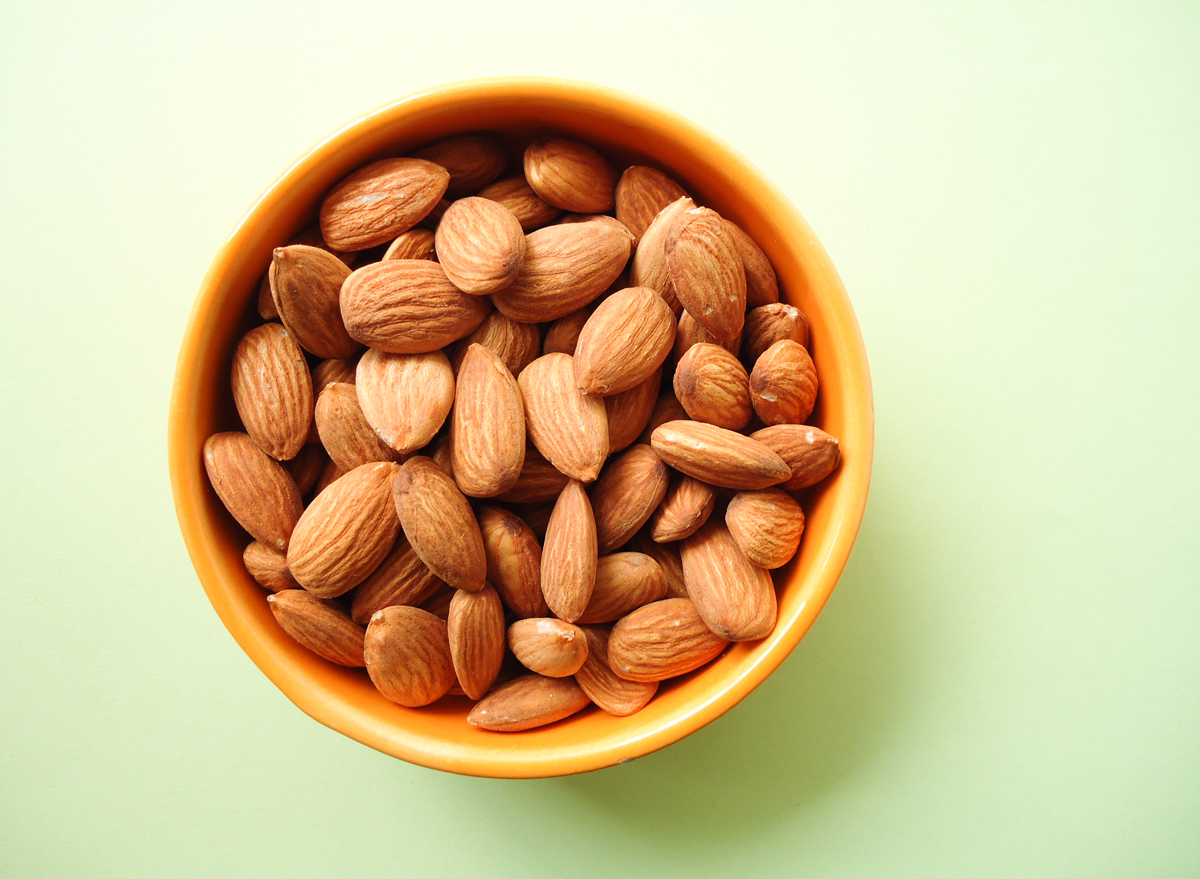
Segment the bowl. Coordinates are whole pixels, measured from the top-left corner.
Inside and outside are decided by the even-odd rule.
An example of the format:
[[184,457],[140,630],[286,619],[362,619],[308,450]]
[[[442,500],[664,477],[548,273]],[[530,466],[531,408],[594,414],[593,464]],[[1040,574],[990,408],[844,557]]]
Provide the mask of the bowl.
[[[807,631],[832,592],[854,544],[866,502],[873,449],[873,406],[867,360],[857,320],[834,266],[800,213],[764,175],[730,146],[678,114],[628,94],[591,84],[521,77],[463,82],[420,92],[362,116],[320,142],[285,171],[252,205],[219,251],[201,285],[189,319],[177,365],[169,419],[169,469],[179,523],[197,575],[219,617],[248,656],[293,703],[316,720],[375,749],[416,764],[462,774],[496,777],[543,777],[583,772],[629,761],[682,739],[732,708],[780,665]],[[202,443],[212,432],[239,428],[229,384],[231,356],[240,336],[258,322],[255,297],[274,250],[314,220],[321,198],[337,181],[366,164],[454,134],[500,131],[514,147],[538,134],[556,133],[594,144],[620,169],[635,163],[657,166],[679,181],[694,199],[742,226],[763,248],[777,271],[783,300],[797,306],[807,315],[820,388],[818,403],[810,422],[839,438],[843,462],[830,478],[799,496],[808,522],[798,555],[776,574],[779,601],[777,626],[765,640],[735,644],[707,667],[662,685],[657,696],[639,713],[620,719],[593,708],[543,728],[509,734],[482,731],[464,721],[472,702],[450,695],[423,709],[405,709],[380,696],[363,670],[334,666],[297,644],[275,622],[263,591],[243,567],[242,551],[248,540],[210,488],[202,464]]]

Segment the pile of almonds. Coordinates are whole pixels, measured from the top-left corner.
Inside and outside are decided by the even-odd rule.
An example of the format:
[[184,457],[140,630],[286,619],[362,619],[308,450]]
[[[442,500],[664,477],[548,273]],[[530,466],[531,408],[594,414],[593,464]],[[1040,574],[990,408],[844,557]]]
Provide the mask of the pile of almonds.
[[593,703],[615,715],[630,715],[651,700],[660,681],[690,672],[717,657],[730,642],[763,639],[777,622],[772,571],[794,557],[805,519],[793,493],[825,478],[839,463],[838,440],[807,424],[819,391],[805,317],[779,300],[778,280],[765,254],[741,228],[693,202],[680,185],[656,169],[633,165],[620,174],[591,146],[563,138],[537,139],[524,150],[524,175],[501,178],[510,156],[499,138],[478,135],[455,138],[359,169],[326,194],[315,226],[275,252],[257,304],[265,323],[245,334],[233,355],[230,384],[244,431],[216,433],[204,445],[204,465],[218,498],[252,537],[243,558],[285,632],[326,660],[365,670],[384,697],[407,707],[423,706],[453,692],[477,701],[467,720],[488,730],[522,730],[559,720]]

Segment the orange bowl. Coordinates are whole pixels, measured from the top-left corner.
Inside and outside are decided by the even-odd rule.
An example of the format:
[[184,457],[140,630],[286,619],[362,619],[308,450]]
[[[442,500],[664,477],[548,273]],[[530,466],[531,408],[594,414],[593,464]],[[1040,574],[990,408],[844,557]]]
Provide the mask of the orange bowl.
[[[734,706],[778,667],[805,634],[830,595],[850,553],[866,504],[873,449],[873,405],[867,360],[857,320],[833,264],[798,211],[750,162],[715,136],[667,109],[607,88],[568,81],[522,78],[462,82],[413,95],[359,118],[315,146],[279,177],[246,213],[212,263],[193,307],[177,364],[168,431],[170,476],[181,530],[199,579],[223,623],[256,665],[302,710],[322,723],[376,749],[413,763],[462,774],[497,777],[541,777],[595,770],[648,754],[693,732]],[[829,479],[800,496],[808,521],[798,556],[776,574],[779,598],[778,624],[765,640],[734,645],[707,667],[662,685],[657,696],[639,713],[619,719],[594,708],[549,726],[514,734],[481,731],[465,723],[471,703],[461,697],[445,697],[426,709],[408,709],[389,702],[375,690],[364,670],[336,667],[296,644],[275,622],[262,590],[242,566],[242,550],[249,540],[212,492],[202,467],[202,443],[213,432],[239,428],[230,390],[230,361],[238,339],[257,322],[256,293],[273,251],[314,220],[322,196],[339,180],[362,165],[447,136],[478,131],[500,132],[516,149],[533,135],[553,132],[582,139],[604,151],[619,169],[634,163],[656,165],[680,182],[694,199],[741,225],[764,249],[777,270],[783,300],[799,307],[808,317],[821,394],[811,421],[841,440],[842,464]]]

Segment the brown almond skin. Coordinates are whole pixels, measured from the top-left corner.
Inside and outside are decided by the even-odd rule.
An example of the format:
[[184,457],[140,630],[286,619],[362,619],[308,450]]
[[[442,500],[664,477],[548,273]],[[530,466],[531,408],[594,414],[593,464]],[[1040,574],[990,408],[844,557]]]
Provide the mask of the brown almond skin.
[[666,244],[668,235],[676,223],[689,211],[696,207],[691,198],[683,197],[662,209],[641,237],[630,267],[630,284],[634,286],[646,286],[656,290],[678,316],[683,309],[671,281],[666,254]]
[[243,552],[243,561],[248,571],[259,585],[274,592],[299,588],[299,585],[291,575],[286,566],[286,554],[258,541],[252,541]]
[[711,334],[699,324],[689,312],[683,311],[680,315],[678,321],[678,329],[672,353],[675,362],[679,362],[691,347],[700,343],[706,343],[718,345],[736,356],[740,353],[741,336],[731,341],[724,341]]
[[653,431],[663,424],[672,421],[685,421],[690,419],[687,413],[676,397],[672,387],[661,391],[652,410],[650,419],[637,440],[645,444],[650,444]]
[[741,260],[731,234],[718,214],[706,207],[687,211],[669,230],[665,243],[669,276],[679,301],[698,323],[714,336],[728,342],[735,340],[742,332],[746,305],[746,282]]
[[627,546],[632,550],[641,552],[653,558],[659,565],[667,580],[667,597],[686,598],[687,594],[678,543],[655,543],[647,531],[643,529]]
[[437,227],[435,243],[438,259],[449,280],[459,289],[471,295],[482,295],[494,293],[510,285],[516,278],[522,266],[526,245],[525,235],[517,218],[500,203],[478,197],[467,197],[454,202],[447,210]]
[[520,476],[525,457],[526,431],[522,396],[516,381],[498,356],[477,343],[469,349],[457,373],[454,407],[451,414],[449,437],[453,477],[462,492],[470,497],[489,498],[507,491],[515,485]]
[[434,615],[418,608],[394,605],[377,612],[367,625],[364,650],[366,668],[371,679],[380,693],[390,700],[406,707],[420,707],[431,703],[445,695],[456,682],[446,623]]
[[364,651],[365,629],[355,623],[331,601],[321,599],[301,589],[290,589],[268,596],[267,600],[275,619],[284,631],[303,646],[331,662],[348,667],[361,667],[365,665]]
[[750,375],[749,386],[755,412],[767,425],[782,424],[802,424],[811,415],[818,393],[818,383],[814,364],[806,349],[797,342],[785,339],[775,343],[758,358]]
[[640,384],[660,368],[671,352],[677,328],[671,309],[655,291],[646,287],[633,287],[616,292],[600,303],[582,328],[574,354],[574,363],[577,385],[584,394],[606,396],[628,390]]
[[608,423],[609,443],[609,455],[620,452],[635,442],[648,424],[658,399],[662,372],[660,367],[641,383],[626,391],[604,397]]
[[552,678],[563,678],[575,674],[583,664],[587,655],[587,640],[583,632],[577,627],[561,620],[550,618],[529,618],[515,621],[508,629],[508,645],[515,657],[530,671]]
[[840,461],[840,447],[837,439],[817,428],[807,425],[778,425],[768,427],[751,434],[751,438],[767,446],[777,453],[791,469],[791,477],[779,486],[788,491],[797,491],[820,482],[836,469]]
[[679,474],[673,479],[661,504],[654,512],[649,520],[651,537],[655,542],[664,543],[683,539],[691,535],[707,521],[715,506],[715,492],[711,486],[689,476]]
[[225,432],[211,435],[204,444],[203,456],[206,472],[215,492],[231,515],[254,539],[278,550],[286,550],[290,538],[303,510],[301,495],[292,476],[284,467],[261,450],[247,434],[238,432]]
[[558,617],[568,622],[574,622],[582,615],[590,600],[595,583],[597,564],[597,549],[596,526],[590,502],[582,484],[573,479],[561,492],[549,519],[543,545],[541,572],[542,591],[550,610]]
[[313,412],[313,391],[309,369],[302,350],[290,333],[281,324],[269,323],[250,330],[240,341],[232,358],[231,381],[234,402],[246,431],[260,448],[277,460],[291,460],[306,443]]
[[615,190],[618,178],[615,170],[596,150],[578,141],[564,138],[549,138],[532,141],[524,155],[524,168],[526,180],[539,198],[551,205],[569,211],[586,214],[600,214],[612,211],[615,203]]
[[439,264],[428,260],[390,260],[366,265],[348,276],[342,286],[340,296],[341,314],[347,331],[351,337],[375,349],[393,353],[423,353],[436,351],[470,334],[482,323],[489,311],[487,300],[461,292],[448,278]]
[[323,446],[318,442],[306,444],[297,455],[288,463],[287,468],[292,475],[302,496],[307,495],[310,490],[317,482],[324,467],[330,460]]
[[779,302],[779,290],[777,276],[767,256],[757,244],[741,227],[729,220],[724,220],[727,229],[730,233],[741,259],[746,279],[746,308],[751,309]]
[[747,312],[745,320],[741,353],[743,360],[753,366],[760,356],[776,342],[787,339],[794,341],[807,348],[809,340],[809,331],[806,319],[801,311],[793,306],[783,303],[774,303],[755,308]]
[[324,359],[312,369],[312,380],[314,391],[318,395],[330,382],[355,383],[358,358]]
[[541,572],[542,550],[535,534],[528,524],[516,514],[498,507],[480,506],[478,520],[484,544],[487,564],[487,578],[494,585],[504,604],[516,617],[523,618],[547,616],[549,612],[541,587]]
[[364,580],[386,557],[396,541],[400,526],[391,502],[392,484],[399,470],[398,464],[386,462],[363,464],[345,474],[314,499],[297,523],[287,554],[288,567],[294,577],[305,589],[321,598],[332,598],[343,594]]
[[731,641],[757,640],[769,634],[776,623],[777,603],[774,585],[768,572],[750,562],[740,551],[728,528],[722,522],[711,520],[681,544],[681,555],[685,581],[689,596],[706,625],[718,636]]
[[261,278],[258,294],[256,310],[261,318],[266,321],[278,320],[280,316],[271,294],[269,269]]
[[509,371],[516,377],[530,363],[540,355],[541,345],[541,331],[538,325],[514,321],[497,312],[493,312],[470,334],[453,345],[449,355],[450,362],[456,373],[470,345],[478,343],[494,353],[502,360]]
[[771,570],[781,567],[795,555],[803,532],[805,520],[803,512],[796,500],[780,489],[766,489],[757,491],[739,493],[731,499],[726,511],[725,520],[730,533],[744,556],[757,567]]
[[351,272],[344,262],[324,249],[303,245],[291,245],[275,249],[268,275],[275,308],[282,322],[294,335],[300,346],[321,358],[343,358],[353,354],[361,347],[349,334],[343,320],[340,308],[340,290]]
[[766,488],[783,482],[789,478],[791,470],[782,458],[765,445],[749,437],[709,424],[690,421],[672,421],[659,426],[652,434],[651,445],[666,464],[703,482],[720,487],[740,489]]
[[333,483],[347,473],[329,458],[326,462],[312,490],[311,498],[314,499],[318,496]]
[[639,607],[665,598],[668,586],[666,575],[653,558],[640,552],[620,552],[598,558],[595,586],[587,608],[577,621],[581,624],[592,624],[614,622]]
[[321,443],[339,467],[347,471],[366,463],[377,461],[395,461],[399,457],[397,452],[381,440],[363,415],[354,384],[331,382],[321,391],[316,406],[316,423]]
[[535,447],[527,446],[523,465],[517,481],[511,489],[496,497],[497,501],[516,504],[537,504],[555,500],[570,480],[568,476],[564,474],[542,456]]
[[495,138],[483,135],[467,135],[440,141],[412,152],[414,157],[430,161],[446,169],[451,177],[445,195],[451,200],[476,193],[494,180],[503,172],[508,160],[504,146]]
[[692,420],[709,423],[734,431],[740,431],[748,425],[753,413],[747,372],[736,356],[718,345],[699,343],[689,348],[677,365],[673,382],[676,397]]
[[424,218],[445,194],[450,178],[449,173],[441,166],[422,159],[400,158],[374,162],[349,175],[326,195],[321,205],[319,219],[322,236],[331,248],[343,251],[360,251],[389,242]]
[[479,192],[480,197],[487,198],[502,204],[514,214],[526,232],[531,231],[554,221],[562,213],[559,209],[542,201],[528,184],[524,176],[507,178],[489,185]]
[[415,455],[402,466],[393,486],[395,506],[405,533],[421,560],[441,579],[455,588],[478,591],[485,587],[486,557],[479,527],[469,503],[451,478],[429,458]]
[[364,354],[357,367],[355,391],[365,419],[382,441],[401,456],[423,449],[434,437],[451,411],[455,396],[455,376],[445,355],[439,351],[420,354],[392,354],[372,349]]
[[583,396],[576,387],[573,358],[564,354],[548,354],[534,361],[517,378],[525,407],[526,425],[530,439],[539,452],[559,470],[574,479],[590,482],[597,478],[608,452],[607,414],[602,398]]
[[571,716],[589,705],[590,700],[573,678],[550,678],[535,674],[526,674],[496,688],[473,707],[467,719],[471,725],[492,731],[513,732],[536,728]]
[[443,583],[428,599],[421,603],[420,608],[434,615],[444,622],[448,620],[450,606],[454,595],[461,591]]
[[397,605],[419,606],[436,592],[443,584],[421,560],[406,537],[401,535],[389,553],[376,569],[355,590],[351,611],[351,618],[360,625],[365,625],[376,612],[386,607]]
[[713,633],[704,622],[690,600],[685,598],[668,598],[643,606],[620,619],[610,632],[608,647],[608,663],[614,673],[625,680],[648,682],[661,681],[690,672],[712,660],[723,651],[729,641]]
[[441,219],[452,203],[449,199],[444,198],[439,201],[419,223],[420,226],[431,231],[436,231]]
[[651,447],[639,444],[632,447],[610,462],[590,493],[596,524],[598,551],[602,556],[623,545],[642,527],[661,503],[668,487],[669,475],[667,467]]
[[400,234],[389,246],[381,258],[384,261],[404,259],[434,260],[436,255],[435,236],[432,231],[419,228],[414,228]]
[[618,181],[615,192],[615,206],[616,218],[626,226],[636,239],[640,239],[657,214],[671,203],[687,195],[681,186],[662,172],[650,167],[634,165],[626,169]]
[[542,354],[562,353],[574,356],[578,344],[579,336],[584,326],[592,314],[592,308],[584,307],[552,322],[547,328],[542,348]]
[[588,654],[583,666],[575,673],[575,680],[587,696],[604,711],[615,716],[629,716],[644,707],[657,692],[658,683],[627,681],[615,675],[609,666],[607,657],[609,635],[608,626],[581,626],[588,641]]
[[450,440],[448,432],[441,435],[423,450],[446,474],[453,478],[454,474],[451,457]]
[[476,592],[456,590],[449,607],[447,625],[451,657],[458,681],[466,696],[474,700],[481,699],[492,685],[500,670],[505,650],[505,629],[504,610],[496,590],[490,586]]

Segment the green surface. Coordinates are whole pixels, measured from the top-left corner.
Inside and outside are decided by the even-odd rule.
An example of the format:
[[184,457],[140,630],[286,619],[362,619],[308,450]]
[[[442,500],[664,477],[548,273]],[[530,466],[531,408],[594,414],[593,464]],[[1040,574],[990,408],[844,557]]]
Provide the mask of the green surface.
[[[1200,17],[1194,4],[782,4],[747,10],[695,4],[233,4],[7,4],[0,12],[0,248],[4,262],[0,457],[0,876],[536,875],[607,876],[1194,876],[1200,873],[1200,600],[1197,525],[1200,340]],[[171,373],[191,301],[212,254],[261,189],[313,142],[370,107],[442,81],[512,73],[566,76],[620,87],[678,110],[733,143],[775,179],[805,214],[838,265],[859,315],[873,371],[878,421],[874,483],[862,533],[840,586],[810,634],[774,676],[730,714],[683,742],[626,766],[570,779],[507,783],[443,775],[382,756],[307,719],[259,673],[227,634],[201,592],[176,527],[166,475],[165,428]]]

